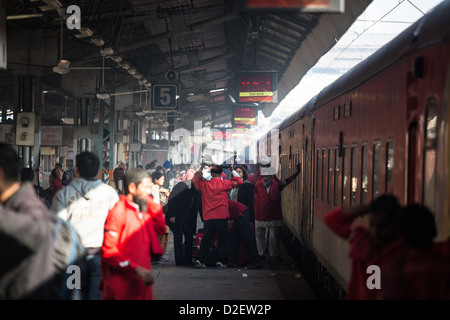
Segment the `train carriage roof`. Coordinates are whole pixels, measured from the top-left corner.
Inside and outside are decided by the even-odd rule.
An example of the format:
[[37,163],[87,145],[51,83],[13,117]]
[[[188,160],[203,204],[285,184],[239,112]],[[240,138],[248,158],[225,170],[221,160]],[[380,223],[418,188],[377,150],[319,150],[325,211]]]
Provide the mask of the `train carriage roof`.
[[386,44],[370,56],[351,69],[331,84],[326,87],[318,94],[314,109],[320,108],[324,104],[349,91],[368,80],[415,50],[440,42],[449,38],[450,32],[450,25],[449,21],[450,13],[450,1],[445,1],[439,5],[408,28],[395,38]]
[[311,113],[314,107],[317,98],[317,94],[315,96],[308,101],[308,102],[295,112],[289,117],[287,118],[276,127],[280,130],[281,130],[291,125],[297,121],[300,120]]

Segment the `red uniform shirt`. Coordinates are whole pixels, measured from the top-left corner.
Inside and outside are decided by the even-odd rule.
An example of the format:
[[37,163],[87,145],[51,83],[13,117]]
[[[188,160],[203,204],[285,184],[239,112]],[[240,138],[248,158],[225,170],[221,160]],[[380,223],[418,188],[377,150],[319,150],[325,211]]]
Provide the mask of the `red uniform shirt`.
[[[401,237],[380,249],[371,238],[370,232],[366,227],[360,226],[352,227],[353,222],[357,217],[342,212],[342,209],[337,209],[327,214],[324,220],[325,224],[334,232],[339,236],[350,241],[350,245],[349,256],[352,261],[351,272],[346,299],[349,300],[374,300],[385,294],[379,291],[384,289],[383,279],[388,279],[391,275],[387,274],[387,270],[393,270],[392,266],[405,257],[408,252],[408,248]],[[369,289],[367,286],[367,280],[371,273],[367,273],[367,268],[371,265],[375,265],[380,268],[381,278],[381,289]]]
[[243,212],[248,209],[245,205],[237,201],[232,200],[228,200],[229,212],[229,220],[235,220],[241,216],[243,216]]
[[267,193],[267,188],[263,184],[262,176],[259,176],[258,180],[255,185],[254,189],[255,203],[255,220],[261,221],[265,221],[282,220],[281,197],[281,192],[284,188],[282,182],[274,176],[272,176],[272,182],[270,186],[269,193]]
[[199,171],[194,174],[193,182],[197,189],[201,190],[202,196],[202,206],[203,218],[204,220],[217,219],[227,219],[229,214],[228,211],[228,191],[243,184],[241,177],[232,177],[231,180],[222,180],[218,178],[213,178],[209,181],[202,178],[202,172]]
[[102,299],[128,300],[145,299],[153,299],[152,287],[144,285],[142,281],[137,275],[134,269],[139,265],[147,269],[151,269],[151,254],[161,255],[163,254],[157,234],[164,234],[165,230],[165,223],[161,206],[148,199],[148,212],[139,212],[137,205],[129,201],[125,195],[121,195],[119,200],[116,204],[109,212],[105,224],[105,228],[104,239],[101,252],[102,264],[101,268],[102,272],[102,288],[103,292]]

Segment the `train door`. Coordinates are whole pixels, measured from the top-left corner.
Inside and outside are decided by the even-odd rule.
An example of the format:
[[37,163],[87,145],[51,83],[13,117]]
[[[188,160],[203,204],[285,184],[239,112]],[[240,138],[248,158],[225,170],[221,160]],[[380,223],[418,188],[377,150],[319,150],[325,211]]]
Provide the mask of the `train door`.
[[408,147],[407,170],[407,183],[406,187],[407,193],[406,203],[411,204],[415,202],[416,178],[416,168],[417,142],[418,144],[417,137],[417,133],[418,129],[417,122],[413,121],[410,125],[408,129]]
[[424,140],[423,167],[423,184],[424,182],[422,198],[423,196],[423,204],[427,206],[433,212],[435,212],[436,198],[435,199],[436,191],[436,158],[438,134],[437,129],[437,103],[435,98],[429,98],[426,103],[425,116]]
[[[447,71],[445,89],[441,99],[437,100],[433,98],[427,100],[425,119],[425,147],[424,154],[426,162],[434,165],[434,170],[430,170],[429,165],[424,165],[424,170],[425,189],[428,182],[434,180],[434,190],[425,190],[423,195],[425,204],[432,202],[433,206],[431,208],[435,216],[438,234],[434,241],[443,241],[449,238],[450,234],[450,137],[450,129],[449,131],[450,115],[449,109],[450,103],[450,65],[447,65]],[[434,108],[438,108],[437,117],[437,127],[434,126]],[[433,194],[430,192],[434,192],[434,199],[432,198]]]

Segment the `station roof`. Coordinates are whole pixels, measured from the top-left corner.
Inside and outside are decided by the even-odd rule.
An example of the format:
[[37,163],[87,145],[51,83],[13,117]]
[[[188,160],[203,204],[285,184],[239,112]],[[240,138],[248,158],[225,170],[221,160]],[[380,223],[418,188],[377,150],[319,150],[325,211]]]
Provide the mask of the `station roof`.
[[[371,2],[371,0],[346,0],[343,13],[262,10],[256,11],[238,10],[236,1],[232,0],[52,0],[7,0],[8,60],[8,75],[3,71],[0,83],[6,98],[12,91],[8,86],[11,74],[28,74],[37,75],[42,79],[43,87],[58,90],[66,95],[80,97],[94,97],[100,86],[101,73],[104,59],[107,67],[115,66],[115,93],[128,92],[128,94],[116,95],[116,110],[123,110],[127,117],[150,116],[150,93],[136,92],[146,88],[144,81],[152,84],[167,83],[168,71],[175,71],[175,82],[179,88],[179,110],[169,113],[169,120],[173,128],[182,127],[191,130],[195,119],[208,122],[213,126],[230,122],[235,98],[235,73],[246,71],[276,71],[278,79],[278,103],[298,84],[304,75],[337,41]],[[70,15],[64,10],[70,5],[78,5],[81,15],[81,29],[69,30],[65,24]],[[70,72],[62,75],[54,72],[53,68],[61,58],[70,61]],[[258,106],[267,118],[278,104],[272,103]]]

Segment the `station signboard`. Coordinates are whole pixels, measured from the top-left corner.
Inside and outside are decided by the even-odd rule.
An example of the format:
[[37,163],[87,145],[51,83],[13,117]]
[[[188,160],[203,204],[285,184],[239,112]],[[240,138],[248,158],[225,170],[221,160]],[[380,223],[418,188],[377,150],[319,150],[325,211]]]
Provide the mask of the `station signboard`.
[[177,85],[173,84],[154,84],[152,87],[152,110],[170,110],[177,109],[178,105],[178,89]]
[[257,103],[278,103],[277,94],[277,72],[242,72],[236,74],[236,84],[238,101],[237,102],[242,104]]
[[239,107],[234,107],[233,126],[235,127],[238,125],[243,125],[248,126],[255,125],[256,123],[256,109],[253,107],[241,106],[237,106]]

